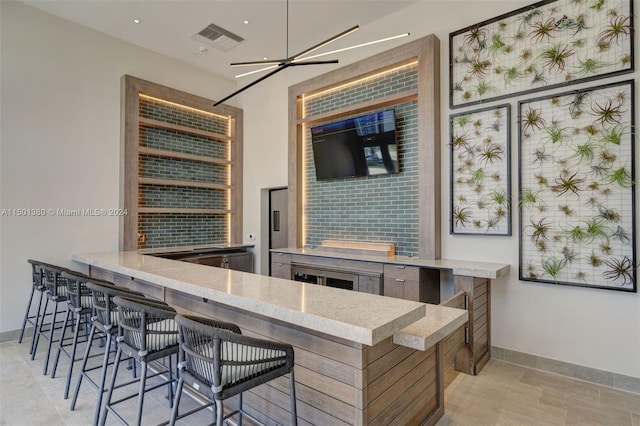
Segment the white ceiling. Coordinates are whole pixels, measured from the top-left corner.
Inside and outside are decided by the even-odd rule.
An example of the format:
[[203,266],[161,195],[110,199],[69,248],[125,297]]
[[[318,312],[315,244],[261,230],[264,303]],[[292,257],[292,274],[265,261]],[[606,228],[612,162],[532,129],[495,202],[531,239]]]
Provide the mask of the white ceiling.
[[[93,0],[21,0],[26,4],[98,31],[228,78],[252,68],[231,68],[228,63],[235,62],[282,58],[299,52],[355,25],[361,25],[360,31],[337,41],[317,52],[319,53],[383,37],[395,35],[369,24],[419,0],[350,0],[344,1],[322,0],[290,0],[288,6],[289,12],[288,49],[287,53],[287,2],[282,0]],[[194,40],[190,37],[211,23],[215,24],[245,39],[241,44],[228,52],[223,52]],[[207,48],[206,53],[198,50],[203,46]],[[136,25],[132,19],[138,19],[142,22]],[[321,59],[334,59],[329,55]]]

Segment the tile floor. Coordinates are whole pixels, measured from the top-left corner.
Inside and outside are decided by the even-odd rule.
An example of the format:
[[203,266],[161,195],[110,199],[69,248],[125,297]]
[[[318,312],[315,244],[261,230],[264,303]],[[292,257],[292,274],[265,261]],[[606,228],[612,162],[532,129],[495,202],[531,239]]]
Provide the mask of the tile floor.
[[[573,425],[640,426],[640,395],[622,391],[499,361],[491,360],[479,375],[474,377],[462,374],[453,375],[445,394],[445,414],[437,426],[524,425]],[[0,344],[0,426],[41,425],[91,425],[96,394],[92,387],[84,385],[75,411],[69,411],[70,400],[63,400],[67,360],[62,359],[56,379],[42,375],[43,351],[39,350],[35,361],[30,361],[28,354],[28,343],[19,344],[15,341]],[[166,387],[154,391],[145,399],[144,424],[156,424],[168,419],[170,412],[166,399]],[[203,425],[211,422],[211,413],[201,412],[181,424]],[[135,404],[132,400],[123,411],[132,420]],[[186,397],[182,403],[193,405],[193,401]],[[112,416],[106,424],[117,424]]]
[[[37,353],[35,360],[31,361],[28,352],[30,342],[25,339],[22,344],[12,341],[0,344],[0,426],[37,426],[71,425],[84,426],[92,424],[97,395],[97,391],[88,382],[83,382],[75,411],[70,411],[70,405],[77,380],[77,371],[80,365],[79,360],[74,368],[69,399],[64,400],[63,396],[68,365],[68,358],[61,357],[55,379],[42,375],[42,366],[45,350],[43,342]],[[143,425],[155,425],[169,420],[171,411],[168,404],[166,385],[145,394],[143,417]],[[179,422],[180,425],[205,425],[213,422],[212,412],[204,410]],[[118,411],[129,423],[134,423],[137,404],[134,398],[117,406]],[[137,391],[137,384],[114,391],[114,400]],[[122,365],[119,371],[118,384],[131,379],[131,372]],[[196,406],[194,401],[185,395],[181,401],[181,408],[188,410]],[[107,419],[107,425],[115,425],[119,424],[111,414]],[[101,356],[90,360],[90,365],[101,365]],[[100,369],[89,373],[92,378],[98,380]],[[160,377],[148,380],[148,386],[161,381]],[[53,350],[49,370],[50,374],[55,352]]]

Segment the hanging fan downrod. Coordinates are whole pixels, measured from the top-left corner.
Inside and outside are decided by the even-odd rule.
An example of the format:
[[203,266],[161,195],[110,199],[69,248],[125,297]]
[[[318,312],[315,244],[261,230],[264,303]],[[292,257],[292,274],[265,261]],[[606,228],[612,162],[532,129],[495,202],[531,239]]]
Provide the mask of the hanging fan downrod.
[[246,66],[267,65],[267,66],[259,69],[235,76],[235,78],[239,78],[269,70],[272,70],[263,76],[239,89],[226,97],[213,104],[217,106],[233,97],[277,73],[289,67],[307,65],[335,64],[338,63],[338,59],[328,60],[315,60],[316,58],[378,43],[408,36],[410,34],[406,33],[381,39],[352,46],[310,56],[305,56],[333,42],[358,30],[359,26],[357,25],[344,31],[294,55],[289,56],[288,52],[289,12],[289,0],[287,0],[287,15],[286,19],[287,23],[286,36],[286,58],[273,60],[264,60],[230,63],[232,67]]

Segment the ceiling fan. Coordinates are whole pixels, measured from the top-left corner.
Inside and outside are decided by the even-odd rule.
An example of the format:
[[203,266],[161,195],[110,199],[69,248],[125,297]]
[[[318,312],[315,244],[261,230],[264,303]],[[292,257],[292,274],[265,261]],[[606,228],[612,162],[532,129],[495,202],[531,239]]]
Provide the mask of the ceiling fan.
[[264,60],[230,63],[231,67],[247,66],[266,65],[268,66],[235,76],[235,78],[239,78],[269,70],[271,71],[254,81],[248,84],[215,103],[215,107],[253,86],[275,74],[289,67],[307,65],[333,64],[338,63],[338,59],[328,60],[315,60],[315,59],[328,55],[353,49],[370,45],[403,37],[410,36],[409,32],[360,44],[327,52],[309,56],[311,53],[333,42],[358,30],[359,26],[357,25],[346,30],[298,53],[289,57],[288,51],[289,11],[289,0],[286,1],[287,15],[287,57],[282,59],[270,60]]

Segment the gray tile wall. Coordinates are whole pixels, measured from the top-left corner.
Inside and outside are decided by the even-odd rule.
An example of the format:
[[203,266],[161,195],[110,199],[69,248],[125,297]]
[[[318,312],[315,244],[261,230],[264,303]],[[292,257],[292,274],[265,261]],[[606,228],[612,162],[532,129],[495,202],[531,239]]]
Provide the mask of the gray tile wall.
[[142,117],[161,121],[216,133],[226,135],[228,131],[228,120],[224,118],[190,109],[185,109],[178,107],[174,107],[170,105],[144,98],[140,98],[139,116]]
[[219,141],[191,135],[169,130],[140,126],[139,137],[140,145],[144,147],[167,150],[216,158],[225,159],[229,159],[229,143],[224,141]]
[[[307,196],[305,206],[307,246],[316,246],[324,239],[377,242],[395,242],[398,255],[418,254],[418,161],[417,102],[413,101],[390,107],[395,109],[399,152],[400,173],[394,174],[320,181],[316,180],[311,146],[310,127],[307,131],[305,154]],[[354,87],[314,98],[306,102],[307,117],[412,89],[417,87],[417,69],[413,66],[383,76],[377,79],[366,81]]]
[[140,213],[138,217],[138,230],[146,236],[146,241],[139,244],[139,248],[154,248],[193,245],[222,244],[227,242],[228,221],[226,215],[173,214]]
[[177,159],[145,155],[139,156],[139,176],[144,177],[209,183],[226,184],[228,175],[227,171],[228,167],[207,163],[182,159]]
[[140,185],[138,198],[140,207],[190,208],[227,209],[227,198],[226,191],[202,188],[192,188],[171,186],[155,185]]
[[[138,243],[138,248],[153,248],[228,243],[228,218],[226,214],[215,215],[186,213],[174,214],[142,213],[138,215],[138,230],[146,239]],[[139,155],[139,176],[183,181],[227,184],[229,168],[205,162],[148,155]],[[138,189],[138,203],[140,207],[192,208],[227,209],[227,191],[223,190],[157,185],[140,185]],[[227,159],[229,155],[229,143],[187,134],[176,131],[140,126],[139,137],[141,146],[215,158]],[[221,134],[228,134],[228,121],[215,116],[140,98],[140,116],[174,124]]]

